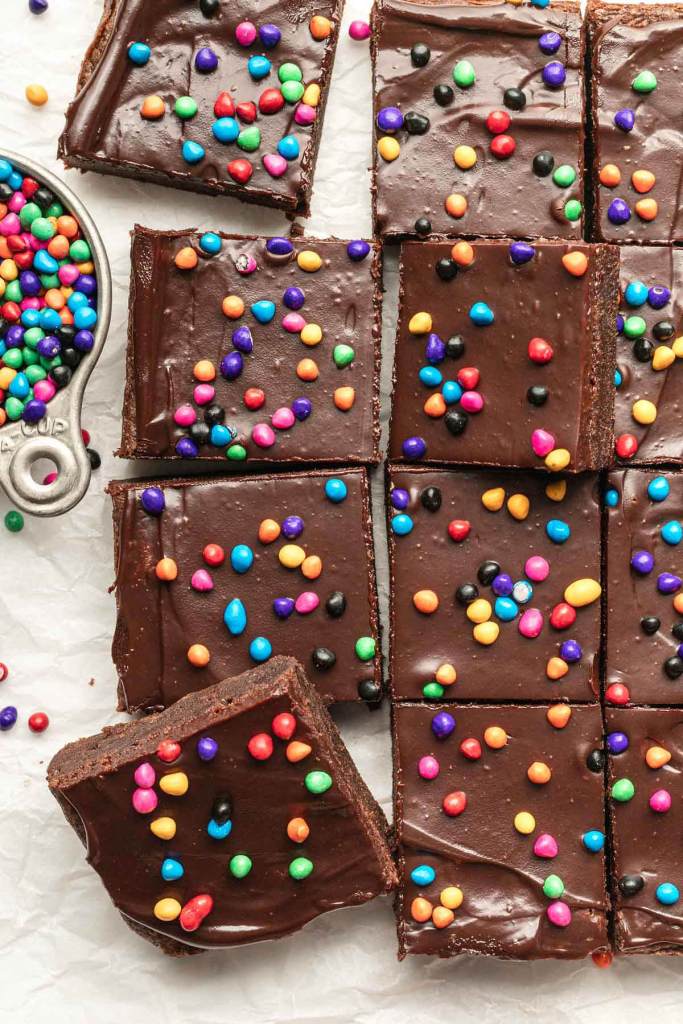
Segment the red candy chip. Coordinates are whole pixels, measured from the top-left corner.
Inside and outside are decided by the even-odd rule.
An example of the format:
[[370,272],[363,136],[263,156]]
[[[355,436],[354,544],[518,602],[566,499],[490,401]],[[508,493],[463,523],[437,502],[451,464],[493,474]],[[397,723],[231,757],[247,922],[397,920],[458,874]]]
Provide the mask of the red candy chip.
[[467,805],[467,799],[466,794],[462,791],[454,791],[444,796],[442,806],[446,815],[454,817],[463,813]]
[[253,174],[253,167],[250,160],[239,158],[231,161],[227,165],[227,170],[231,177],[237,182],[241,184],[246,184]]
[[491,134],[496,135],[506,132],[511,122],[510,116],[507,112],[499,110],[493,110],[488,116],[486,120],[486,127]]
[[18,253],[14,257],[14,261],[20,269],[28,269],[32,266],[34,255],[31,251],[23,251]]
[[24,196],[29,199],[34,195],[40,186],[36,180],[26,176],[22,181],[21,190]]
[[26,250],[26,243],[19,235],[10,235],[7,239],[8,248],[14,253],[22,252]]
[[81,431],[82,439],[85,446],[88,447],[90,444],[91,436],[87,429],[83,428]]
[[284,107],[285,103],[284,97],[279,89],[269,88],[262,93],[259,99],[258,106],[261,113],[266,114],[273,114],[278,112]]
[[458,371],[457,378],[458,382],[467,390],[475,390],[480,380],[480,371],[475,367],[463,367]]
[[292,714],[286,713],[280,713],[274,717],[271,726],[273,732],[275,736],[282,740],[289,740],[293,736],[296,729],[296,719]]
[[471,737],[463,740],[460,745],[460,750],[463,756],[470,760],[478,760],[482,754],[482,748],[480,742],[475,738]]
[[607,687],[605,691],[605,699],[608,703],[620,706],[628,704],[630,700],[630,693],[628,689],[624,684],[618,683],[614,683]]
[[49,719],[46,713],[38,712],[31,715],[28,720],[28,726],[32,732],[40,733],[46,730],[49,724]]
[[273,739],[266,733],[258,733],[251,737],[248,743],[248,750],[252,757],[257,760],[262,761],[269,759],[272,755],[274,748]]
[[538,337],[533,337],[528,344],[528,355],[531,361],[535,363],[542,364],[548,363],[552,360],[554,353],[552,346],[545,339]]
[[255,388],[248,388],[244,393],[243,400],[246,407],[251,410],[256,410],[262,407],[265,402],[265,393],[262,389],[253,387]]
[[471,526],[468,520],[456,520],[449,521],[448,528],[448,533],[452,540],[458,543],[464,541],[470,533]]
[[163,740],[159,745],[156,752],[159,759],[166,763],[170,763],[178,759],[181,753],[181,746],[178,742],[170,740]]
[[550,623],[553,628],[559,630],[563,630],[571,627],[575,621],[577,616],[575,608],[565,602],[559,602],[552,610],[550,616]]
[[182,908],[179,919],[181,927],[188,932],[195,931],[199,926],[205,917],[210,913],[213,908],[213,898],[208,894],[202,894],[193,898]]
[[0,313],[6,320],[15,321],[19,319],[21,315],[21,308],[14,302],[9,301],[0,306]]
[[507,159],[514,153],[516,146],[515,140],[511,136],[502,134],[494,137],[490,144],[490,149],[494,156],[499,159]]
[[615,446],[616,453],[619,458],[626,459],[632,459],[637,452],[639,445],[636,437],[631,434],[622,434],[616,439]]
[[217,118],[234,116],[235,110],[234,102],[230,94],[223,90],[218,96],[214,105],[214,113]]
[[237,117],[244,123],[252,123],[256,120],[257,114],[257,108],[255,102],[250,101],[238,103],[235,109]]
[[8,678],[9,674],[9,669],[4,663],[0,662],[0,682],[4,682]]
[[596,967],[603,969],[610,967],[613,961],[613,955],[611,951],[607,949],[597,950],[591,954],[593,962]]
[[206,545],[203,551],[203,558],[206,563],[211,566],[219,566],[225,561],[225,553],[223,548],[219,545],[211,543]]

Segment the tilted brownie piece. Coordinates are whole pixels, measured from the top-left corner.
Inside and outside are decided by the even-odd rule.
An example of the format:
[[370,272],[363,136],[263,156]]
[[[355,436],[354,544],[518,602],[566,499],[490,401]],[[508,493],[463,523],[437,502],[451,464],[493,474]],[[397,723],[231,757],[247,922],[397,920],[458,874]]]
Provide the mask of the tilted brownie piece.
[[436,698],[482,701],[570,700],[595,701],[599,693],[600,604],[600,513],[598,477],[592,473],[561,480],[539,473],[434,470],[393,466],[390,470],[391,663],[390,676],[394,695],[399,699]]
[[374,202],[377,233],[389,237],[459,232],[490,237],[583,237],[584,93],[582,73],[585,45],[583,25],[578,2],[555,2],[544,10],[527,3],[478,2],[454,4],[444,0],[377,0],[374,13],[373,54],[375,105]]
[[325,105],[344,0],[233,0],[229,3],[209,4],[192,0],[105,0],[104,15],[81,68],[76,97],[70,106],[58,151],[66,166],[124,176],[211,194],[230,194],[244,200],[307,215]]
[[559,704],[548,707],[398,704],[394,710],[395,803],[400,883],[397,904],[399,954],[426,953],[446,957],[468,952],[511,959],[582,958],[607,948],[604,842],[604,757],[600,708]]
[[621,247],[620,311],[618,320],[617,363],[617,389],[615,399],[615,441],[617,457],[630,463],[683,462],[683,340],[680,335],[683,318],[683,251],[668,247],[638,247]]
[[470,242],[408,242],[401,248],[400,309],[397,336],[390,455],[395,459],[573,470],[601,469],[611,460],[619,254],[617,248],[573,243]]
[[380,248],[364,241],[249,238],[189,231],[161,232],[136,227],[132,240],[132,271],[127,370],[120,455],[137,458],[160,457],[220,459],[229,467],[247,462],[373,462],[379,459]]
[[610,785],[610,811],[612,830],[613,888],[616,948],[623,953],[683,953],[683,874],[681,858],[681,808],[683,801],[683,711],[671,709],[631,708],[627,709],[608,709],[606,718]]
[[611,472],[606,493],[607,519],[607,544],[606,699],[609,704],[622,705],[631,701],[638,704],[669,705],[683,704],[683,545],[683,473],[669,471],[660,473],[635,469]]
[[160,709],[184,696],[281,653],[299,658],[326,702],[381,698],[381,664],[368,479],[364,469],[349,469],[336,473],[317,471],[295,475],[114,482],[109,486],[114,512],[117,618],[112,654],[119,674],[119,709]]
[[283,937],[319,915],[340,907],[362,904],[395,886],[395,870],[386,840],[386,820],[357,771],[320,699],[294,659],[274,658],[270,663],[183,699],[169,710],[67,745],[49,764],[48,783],[70,823],[87,846],[89,862],[99,874],[116,907],[133,929],[166,952],[176,954]]
[[594,238],[605,241],[639,243],[663,243],[683,240],[683,210],[680,197],[680,150],[683,145],[683,122],[680,109],[680,68],[683,57],[683,4],[629,4],[595,3],[589,6],[588,20],[592,58],[592,123]]

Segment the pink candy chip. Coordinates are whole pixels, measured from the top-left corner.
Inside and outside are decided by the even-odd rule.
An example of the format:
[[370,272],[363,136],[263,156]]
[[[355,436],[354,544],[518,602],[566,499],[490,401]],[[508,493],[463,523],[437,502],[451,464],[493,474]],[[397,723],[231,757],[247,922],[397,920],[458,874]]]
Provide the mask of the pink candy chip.
[[156,779],[156,774],[152,765],[148,762],[144,762],[137,767],[134,774],[134,779],[138,787],[144,789],[148,789],[154,786]]
[[533,850],[534,854],[538,857],[546,859],[552,859],[556,857],[559,851],[557,841],[549,834],[543,833],[537,837],[534,843]]
[[254,42],[257,36],[257,30],[255,25],[249,21],[245,21],[238,24],[235,29],[235,37],[237,41],[241,46],[248,47]]
[[563,901],[559,900],[552,902],[546,909],[547,916],[551,923],[558,927],[566,927],[571,923],[572,915],[570,907]]
[[549,574],[550,570],[549,564],[546,559],[541,556],[532,556],[525,562],[525,575],[531,580],[539,582],[545,580]]
[[199,405],[205,405],[210,403],[215,398],[215,389],[213,385],[203,383],[198,385],[194,389],[194,401]]
[[191,578],[191,587],[195,590],[201,592],[207,592],[213,589],[214,585],[212,577],[206,569],[199,569],[194,572]]
[[74,284],[80,275],[80,271],[78,267],[73,264],[68,264],[59,268],[58,273],[58,277],[61,284],[68,287]]
[[259,423],[253,427],[251,436],[253,441],[258,447],[265,448],[272,447],[275,443],[276,438],[273,430],[267,423]]
[[174,414],[174,421],[177,425],[185,427],[193,424],[197,421],[197,416],[196,412],[192,406],[188,404],[184,404],[177,408]]
[[284,430],[289,429],[295,424],[295,416],[291,409],[287,407],[278,408],[272,415],[271,420],[272,426],[277,429]]
[[543,627],[543,615],[539,609],[531,608],[524,611],[518,622],[518,629],[520,634],[528,638],[534,638],[539,635]]
[[353,20],[349,27],[349,36],[356,41],[362,41],[370,37],[371,33],[371,29],[369,24],[362,20]]
[[463,409],[469,413],[478,413],[484,408],[484,400],[481,394],[475,391],[466,391],[461,395],[460,403]]
[[263,164],[268,173],[274,178],[278,178],[284,175],[288,166],[287,160],[278,154],[267,154],[263,156]]
[[439,763],[436,758],[430,755],[424,755],[418,762],[418,773],[423,779],[432,780],[438,776],[440,769]]
[[56,392],[56,387],[50,378],[47,378],[37,382],[34,386],[34,396],[35,398],[48,403],[54,396]]
[[308,126],[314,123],[316,119],[316,109],[308,104],[299,103],[296,108],[294,116],[294,119],[296,123],[302,126]]
[[658,813],[665,813],[669,811],[672,805],[672,799],[670,794],[668,791],[660,789],[652,793],[649,799],[649,805],[652,810]]
[[308,614],[312,612],[318,607],[320,602],[317,594],[313,592],[302,592],[297,598],[295,602],[295,608],[298,613],[303,614]]
[[556,439],[551,433],[543,429],[535,429],[531,436],[531,445],[534,452],[538,457],[544,457],[556,447]]
[[158,804],[158,799],[155,791],[151,788],[138,788],[133,792],[132,799],[133,806],[136,812],[140,814],[148,814],[153,812],[156,808]]
[[299,333],[306,326],[306,322],[303,316],[298,313],[291,312],[284,316],[282,322],[282,326],[288,333]]

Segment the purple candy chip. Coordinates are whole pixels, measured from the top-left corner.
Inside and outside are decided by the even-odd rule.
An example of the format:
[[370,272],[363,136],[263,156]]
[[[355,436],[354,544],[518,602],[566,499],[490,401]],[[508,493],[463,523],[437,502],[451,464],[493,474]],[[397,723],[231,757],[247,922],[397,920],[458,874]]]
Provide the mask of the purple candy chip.
[[403,454],[406,459],[414,460],[424,457],[428,448],[423,438],[418,436],[408,437],[403,443],[402,448]]
[[635,111],[629,108],[618,110],[614,117],[614,124],[621,130],[625,132],[631,132],[635,124]]
[[347,248],[348,257],[355,262],[359,262],[365,259],[369,253],[371,248],[370,244],[364,240],[353,240],[348,243]]
[[381,109],[377,115],[377,125],[382,131],[389,132],[395,132],[402,128],[404,121],[403,115],[399,108],[390,106]]
[[610,202],[607,212],[607,217],[612,224],[619,225],[627,223],[631,217],[631,210],[627,203],[622,198],[615,198]]
[[143,508],[148,514],[157,516],[161,514],[165,507],[165,499],[163,491],[157,487],[148,487],[143,490],[141,496],[141,503]]
[[632,553],[630,564],[632,568],[637,572],[643,575],[650,573],[654,566],[654,557],[651,553],[644,550],[637,550]]
[[405,489],[395,487],[391,492],[390,500],[394,509],[401,511],[407,508],[409,504],[410,498],[409,492]]
[[308,398],[302,397],[294,400],[291,404],[291,409],[298,421],[302,421],[308,418],[312,411],[312,403]]
[[521,265],[530,261],[535,256],[535,248],[528,243],[519,241],[511,244],[509,248],[510,260],[517,265]]
[[543,80],[546,85],[551,88],[559,88],[565,83],[566,77],[566,70],[564,65],[559,61],[551,61],[543,67],[542,76]]
[[557,52],[562,43],[562,38],[557,32],[549,31],[542,34],[539,39],[538,42],[539,47],[544,54],[551,55]]

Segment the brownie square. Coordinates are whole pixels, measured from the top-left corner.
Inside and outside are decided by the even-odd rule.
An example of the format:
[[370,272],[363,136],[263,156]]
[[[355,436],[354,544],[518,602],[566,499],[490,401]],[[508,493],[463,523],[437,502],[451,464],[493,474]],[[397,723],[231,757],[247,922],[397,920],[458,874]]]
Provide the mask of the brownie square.
[[585,45],[584,30],[578,2],[556,2],[542,10],[529,4],[478,2],[454,4],[439,0],[377,0],[374,11],[373,55],[375,106],[374,196],[376,231],[384,237],[455,233],[495,237],[583,237],[584,93],[582,73]]
[[344,0],[287,0],[266,6],[247,0],[212,5],[212,12],[206,16],[197,0],[105,0],[104,14],[80,71],[77,94],[67,111],[65,129],[58,148],[66,166],[144,180],[198,192],[233,195],[242,200],[307,215],[325,107]]
[[680,472],[627,469],[609,474],[606,496],[607,517],[606,684],[605,697],[609,704],[622,705],[630,701],[637,704],[672,705],[683,704],[683,611],[681,538],[683,534],[683,476]]
[[[259,238],[211,234],[209,238],[194,231],[159,232],[137,227],[132,235],[132,270],[127,368],[120,455],[136,457],[221,459],[228,468],[255,462],[371,463],[379,460],[379,367],[381,327],[379,247],[360,241]],[[209,245],[220,250],[209,256],[203,247]],[[183,270],[176,260],[196,265]]]
[[173,708],[68,745],[51,760],[47,781],[69,822],[87,846],[89,860],[125,921],[137,932],[169,954],[187,953],[281,937],[298,929],[317,916],[338,907],[361,904],[395,887],[396,875],[386,838],[386,821],[356,769],[334,725],[300,667],[292,659],[274,658],[270,663],[181,700]]
[[619,331],[620,337],[617,343],[617,387],[615,399],[615,438],[617,458],[632,464],[670,462],[683,463],[683,340],[677,337],[683,318],[683,251],[670,247],[637,246],[621,248]]
[[594,702],[599,694],[600,604],[600,495],[597,475],[585,474],[560,481],[545,474],[390,467],[391,685],[397,699],[437,698],[482,701],[570,700]]
[[683,947],[683,875],[680,850],[683,795],[683,711],[671,709],[635,708],[623,709],[607,709],[607,744],[609,753],[610,813],[612,830],[613,896],[615,907],[615,945],[621,953],[683,953]]
[[680,66],[683,59],[683,4],[629,4],[595,3],[589,6],[588,21],[591,45],[592,112],[590,125],[593,156],[593,231],[595,239],[624,243],[663,243],[683,240],[680,194],[680,149],[683,144],[683,124],[680,111]]
[[446,957],[468,952],[513,959],[582,958],[607,946],[604,847],[604,799],[602,722],[599,707],[468,706],[399,704],[394,709],[395,759],[395,812],[399,850],[400,883],[397,904],[399,954],[426,953]]
[[266,660],[272,654],[291,654],[300,660],[325,701],[378,700],[381,695],[381,664],[368,479],[364,469],[346,469],[336,474],[322,471],[274,476],[114,482],[109,487],[113,503],[115,537],[117,620],[112,652],[119,676],[119,708],[131,711],[163,708],[185,695]]
[[479,242],[450,244],[445,242],[405,243],[401,251],[400,294],[390,446],[391,458],[431,462],[579,470],[602,468],[611,460],[618,275],[618,249],[578,243]]

